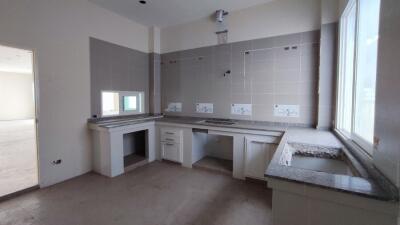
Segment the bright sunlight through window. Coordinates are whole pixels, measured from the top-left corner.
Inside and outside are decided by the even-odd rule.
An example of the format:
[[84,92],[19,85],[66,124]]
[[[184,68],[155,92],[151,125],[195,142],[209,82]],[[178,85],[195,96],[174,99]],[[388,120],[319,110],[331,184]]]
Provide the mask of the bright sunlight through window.
[[102,92],[102,115],[105,116],[118,115],[119,113],[119,93],[117,92]]

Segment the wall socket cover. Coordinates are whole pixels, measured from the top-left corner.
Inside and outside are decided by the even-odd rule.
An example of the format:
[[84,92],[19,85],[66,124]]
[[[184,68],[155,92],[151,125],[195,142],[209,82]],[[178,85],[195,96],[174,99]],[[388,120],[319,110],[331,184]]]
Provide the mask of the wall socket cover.
[[182,103],[178,102],[170,102],[169,104],[168,102],[168,107],[164,110],[167,112],[182,112]]
[[275,105],[274,108],[274,116],[277,117],[299,117],[300,113],[299,105]]
[[236,115],[242,115],[251,116],[252,114],[252,104],[231,104],[231,114]]
[[199,113],[213,113],[213,103],[196,103],[196,112]]

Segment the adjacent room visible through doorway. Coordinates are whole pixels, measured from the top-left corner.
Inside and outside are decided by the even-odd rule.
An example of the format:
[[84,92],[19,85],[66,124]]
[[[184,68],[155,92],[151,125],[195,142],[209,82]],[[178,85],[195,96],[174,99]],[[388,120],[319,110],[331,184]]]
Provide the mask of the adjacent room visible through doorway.
[[38,185],[37,141],[36,134],[35,87],[33,68],[33,52],[29,50],[15,48],[0,45],[0,143],[0,198]]

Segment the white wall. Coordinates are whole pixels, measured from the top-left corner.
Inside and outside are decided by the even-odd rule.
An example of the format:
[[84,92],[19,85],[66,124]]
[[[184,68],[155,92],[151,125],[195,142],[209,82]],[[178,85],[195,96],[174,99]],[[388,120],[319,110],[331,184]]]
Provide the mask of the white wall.
[[4,72],[0,71],[0,120],[10,120],[33,119],[35,116],[35,110],[33,90],[33,73],[18,73]]
[[[229,32],[228,42],[234,42],[274,36],[307,31],[319,29],[321,22],[320,12],[321,6],[321,0],[279,0],[242,10],[231,12],[227,18]],[[200,47],[213,45],[217,44],[217,38],[215,34],[215,21],[211,18],[204,18],[204,19],[185,24],[161,29],[161,53],[169,52]]]
[[[148,52],[148,28],[112,13],[84,0],[59,0],[55,1],[41,0],[2,0],[0,4],[0,43],[13,45],[34,50],[38,73],[37,74],[39,86],[39,149],[40,171],[40,186],[47,186],[87,172],[91,170],[91,156],[89,136],[86,121],[90,116],[90,82],[89,49],[89,35],[93,37],[142,51]],[[51,165],[51,161],[62,158],[62,164],[55,166]]]

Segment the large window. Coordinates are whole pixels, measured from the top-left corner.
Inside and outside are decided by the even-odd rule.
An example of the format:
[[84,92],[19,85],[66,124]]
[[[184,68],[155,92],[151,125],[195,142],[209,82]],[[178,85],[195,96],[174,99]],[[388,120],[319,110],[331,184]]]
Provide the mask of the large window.
[[374,126],[375,97],[375,89],[377,65],[378,38],[379,30],[379,20],[380,0],[350,0],[347,5],[341,17],[340,24],[339,74],[338,87],[337,121],[336,126],[341,133],[346,136],[359,145],[368,152],[371,153],[372,149]]

